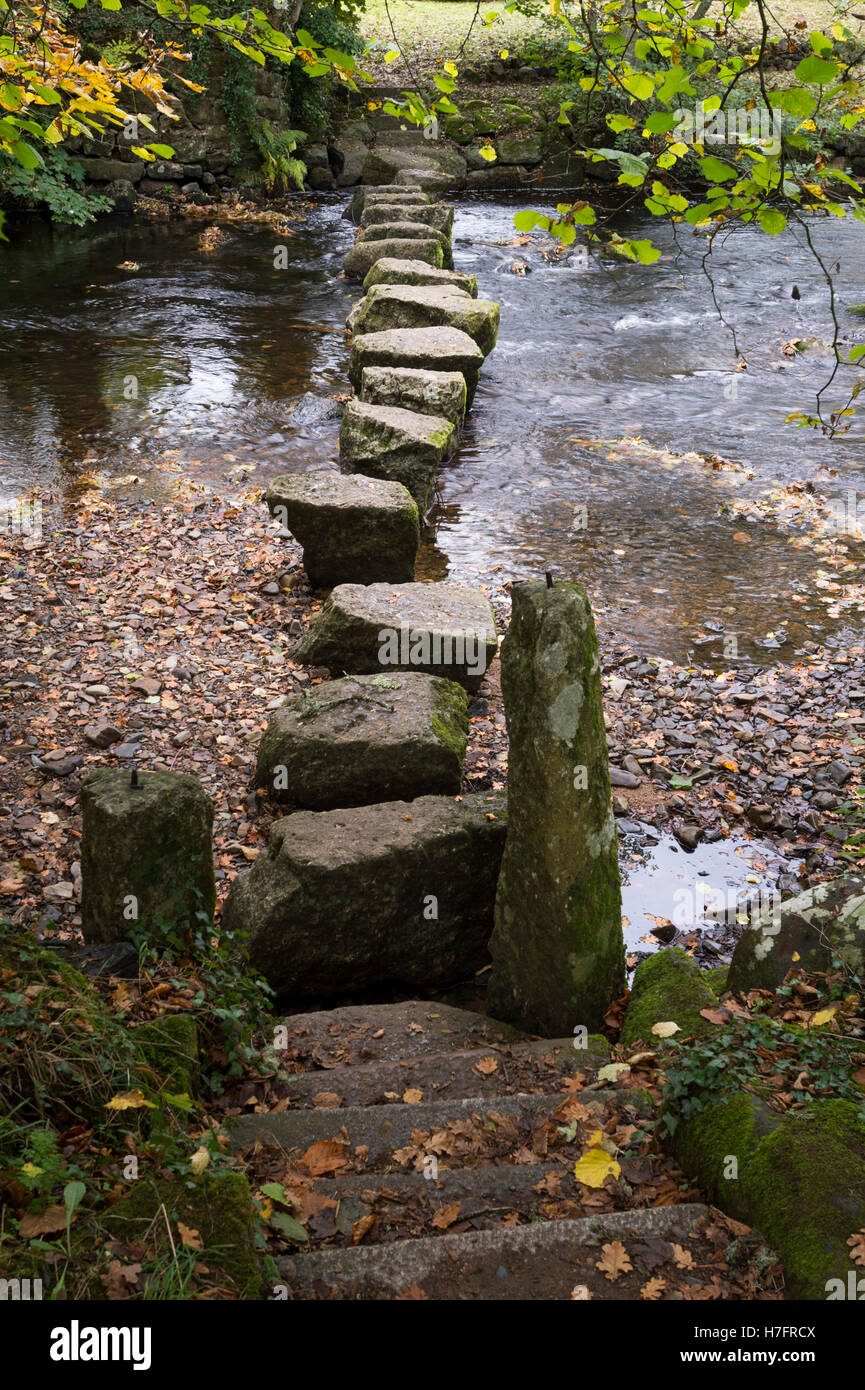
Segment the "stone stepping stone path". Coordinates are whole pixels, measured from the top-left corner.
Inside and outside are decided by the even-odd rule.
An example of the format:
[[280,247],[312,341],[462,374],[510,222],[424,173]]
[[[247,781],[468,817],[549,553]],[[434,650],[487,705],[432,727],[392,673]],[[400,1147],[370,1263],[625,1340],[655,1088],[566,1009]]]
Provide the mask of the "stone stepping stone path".
[[337,679],[304,690],[287,698],[270,720],[259,748],[256,786],[267,788],[273,800],[297,808],[321,810],[431,794],[458,794],[468,734],[467,693],[458,683],[412,671]]
[[453,450],[455,430],[450,420],[440,416],[420,414],[397,407],[373,404],[354,399],[346,405],[340,429],[340,462],[343,470],[400,483],[411,494],[421,514],[425,514],[430,504],[438,466]]
[[274,823],[267,848],[247,874],[236,877],[222,912],[225,930],[245,933],[251,968],[262,973],[280,997],[326,999],[392,981],[425,988],[463,980],[486,964],[496,884],[506,831],[506,798],[500,793],[426,797],[330,811],[294,813]]
[[347,320],[348,331],[360,333],[384,331],[397,327],[454,327],[472,338],[485,356],[495,348],[499,324],[499,305],[492,301],[478,299],[452,287],[380,285],[371,288],[364,299],[352,311]]
[[384,257],[375,262],[363,281],[363,289],[369,291],[375,284],[386,284],[448,286],[463,290],[473,298],[477,297],[477,281],[476,276],[432,267],[421,261],[401,260],[397,258]]
[[384,406],[391,406],[425,415],[443,417],[454,425],[456,433],[461,431],[466,411],[466,383],[462,373],[419,370],[399,367],[365,367],[361,375],[360,398],[362,402]]
[[424,228],[425,235],[423,239],[401,236],[378,239],[357,240],[345,259],[343,268],[347,278],[362,281],[376,261],[383,257],[413,259],[440,268],[444,266],[445,260],[441,240],[430,235],[430,228]]
[[285,475],[275,478],[267,488],[266,501],[272,515],[296,538],[303,548],[303,564],[313,588],[329,588],[345,583],[399,582],[412,580],[420,535],[418,505],[400,481],[369,476],[349,475],[323,470],[299,475]]
[[476,690],[498,649],[494,614],[486,595],[466,586],[443,582],[400,585],[342,585],[335,588],[291,653],[294,660],[335,672],[353,674],[385,674],[397,670],[417,670],[459,681],[469,690]]
[[461,373],[466,381],[468,409],[472,404],[484,355],[473,339],[459,329],[444,327],[398,329],[360,335],[353,340],[349,364],[349,378],[356,390],[360,387],[364,368],[371,366],[405,367],[417,370],[453,371]]
[[409,220],[414,224],[420,224],[431,229],[450,240],[452,232],[454,216],[453,206],[443,203],[408,203],[376,201],[365,203],[360,219],[360,228],[365,232],[380,225],[387,225]]

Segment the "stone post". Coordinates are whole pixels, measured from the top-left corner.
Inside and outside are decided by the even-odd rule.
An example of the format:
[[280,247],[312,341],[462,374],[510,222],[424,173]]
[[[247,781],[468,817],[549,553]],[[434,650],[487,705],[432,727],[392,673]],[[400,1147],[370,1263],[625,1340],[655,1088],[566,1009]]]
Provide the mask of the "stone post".
[[106,942],[124,939],[137,925],[155,929],[160,921],[184,931],[195,924],[200,910],[212,917],[216,899],[212,849],[213,803],[193,776],[156,771],[137,772],[114,768],[94,770],[82,784],[81,799],[83,822],[81,848],[82,896],[82,929],[86,942]]
[[502,646],[502,681],[509,738],[509,828],[498,887],[491,950],[493,965],[488,994],[489,1015],[548,1037],[561,1037],[580,1026],[597,1031],[610,1002],[624,991],[625,978],[616,828],[612,810],[597,642],[592,611],[584,587],[576,582],[514,584],[511,626]]

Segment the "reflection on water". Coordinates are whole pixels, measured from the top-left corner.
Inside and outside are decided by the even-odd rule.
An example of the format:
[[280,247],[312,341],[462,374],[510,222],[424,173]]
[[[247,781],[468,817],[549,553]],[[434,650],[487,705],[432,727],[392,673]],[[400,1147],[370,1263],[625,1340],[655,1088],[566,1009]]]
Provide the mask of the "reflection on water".
[[[796,239],[741,232],[719,245],[712,262],[716,295],[736,328],[749,370],[734,376],[730,335],[716,317],[699,259],[705,244],[688,229],[681,249],[654,223],[665,254],[657,265],[549,263],[513,234],[513,203],[462,200],[458,208],[455,249],[456,268],[477,273],[481,293],[501,302],[500,344],[486,365],[460,451],[440,475],[440,498],[421,560],[421,576],[500,584],[547,570],[585,580],[601,619],[651,653],[681,660],[694,653],[693,636],[707,622],[737,635],[744,657],[764,660],[763,635],[783,627],[791,640],[779,655],[788,659],[806,637],[826,635],[825,611],[812,601],[814,558],[766,526],[743,544],[741,528],[722,508],[731,496],[755,496],[775,482],[818,479],[822,491],[865,490],[865,453],[858,437],[834,443],[783,423],[787,414],[806,405],[829,365],[825,349],[785,357],[780,346],[795,337],[825,341],[829,325],[822,283]],[[230,229],[226,243],[208,255],[198,247],[199,225],[112,222],[82,235],[58,234],[39,224],[2,251],[8,274],[0,314],[0,491],[7,497],[37,483],[74,500],[75,478],[94,468],[147,477],[150,462],[170,457],[205,481],[220,482],[232,466],[254,466],[254,480],[324,464],[337,456],[338,398],[347,388],[344,318],[360,291],[340,278],[341,262],[354,232],[341,216],[344,199],[324,197],[289,239],[264,226]],[[860,226],[833,222],[815,233],[836,262],[840,304],[862,301]],[[717,454],[750,465],[752,479],[674,457]],[[289,268],[275,269],[274,245],[288,241]],[[651,450],[615,443],[631,436],[647,441]],[[526,276],[509,273],[516,258],[529,262]],[[855,343],[858,321],[849,317],[848,342]]]

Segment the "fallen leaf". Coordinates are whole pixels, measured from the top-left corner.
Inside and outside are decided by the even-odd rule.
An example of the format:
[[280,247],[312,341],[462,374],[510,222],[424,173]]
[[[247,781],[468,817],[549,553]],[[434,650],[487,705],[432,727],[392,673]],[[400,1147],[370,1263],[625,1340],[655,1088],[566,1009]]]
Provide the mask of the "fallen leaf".
[[851,1258],[854,1264],[861,1267],[865,1265],[865,1227],[850,1237],[846,1242],[851,1249]]
[[622,1274],[632,1270],[633,1266],[627,1251],[621,1242],[616,1241],[602,1246],[602,1258],[598,1261],[597,1268],[602,1271],[609,1280],[616,1281]]
[[499,1063],[497,1057],[489,1056],[480,1059],[475,1065],[474,1070],[483,1075],[487,1076],[491,1075],[497,1071]]
[[64,1206],[56,1205],[47,1207],[42,1213],[36,1214],[27,1213],[20,1221],[19,1234],[23,1239],[28,1240],[41,1235],[54,1233],[66,1230],[67,1220],[66,1210]]
[[178,1220],[177,1224],[177,1228],[183,1245],[189,1248],[196,1249],[202,1249],[203,1244],[200,1235],[199,1231],[188,1227],[182,1221]]
[[301,1163],[311,1175],[318,1176],[334,1171],[346,1165],[348,1161],[348,1142],[336,1140],[320,1140],[308,1148],[301,1158]]
[[419,1104],[423,1099],[423,1092],[415,1088],[408,1088],[403,1094],[402,1098],[404,1103],[409,1104]]
[[191,1157],[189,1163],[190,1168],[193,1174],[197,1176],[201,1175],[207,1168],[210,1164],[211,1158],[209,1151],[205,1147],[200,1147]]
[[591,1148],[575,1163],[574,1174],[576,1180],[591,1188],[601,1188],[606,1178],[610,1175],[617,1177],[622,1173],[619,1163],[601,1148]]
[[672,1036],[676,1033],[681,1030],[679,1025],[672,1021],[665,1021],[654,1024],[650,1030],[652,1034],[662,1038],[666,1038]]
[[455,1203],[448,1206],[438,1209],[433,1216],[431,1220],[431,1225],[437,1229],[445,1230],[458,1219],[460,1211],[460,1203]]
[[690,1269],[694,1267],[694,1261],[691,1252],[671,1241],[674,1262],[677,1268],[682,1269]]
[[117,1111],[123,1111],[131,1109],[148,1108],[156,1108],[153,1102],[148,1101],[140,1090],[132,1090],[127,1092],[119,1093],[113,1097],[109,1102],[105,1103],[105,1108]]
[[641,1290],[641,1298],[651,1301],[658,1300],[666,1289],[666,1281],[659,1276],[653,1276]]
[[354,1222],[352,1226],[351,1245],[356,1245],[360,1243],[365,1235],[372,1227],[375,1223],[377,1218],[375,1214],[368,1214]]

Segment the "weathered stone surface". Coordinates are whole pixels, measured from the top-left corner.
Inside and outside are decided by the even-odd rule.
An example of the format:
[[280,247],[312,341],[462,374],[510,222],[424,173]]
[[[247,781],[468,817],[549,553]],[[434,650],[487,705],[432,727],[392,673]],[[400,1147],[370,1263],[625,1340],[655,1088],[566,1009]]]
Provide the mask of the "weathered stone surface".
[[140,160],[127,161],[116,159],[93,157],[76,157],[75,162],[82,167],[86,178],[91,181],[111,183],[117,179],[134,183],[140,182],[145,170],[145,162]]
[[468,731],[467,694],[460,684],[415,672],[397,672],[393,674],[363,675],[324,683],[290,696],[271,718],[259,747],[256,780],[279,803],[309,810],[321,810],[436,794],[458,794]]
[[426,192],[433,198],[438,199],[457,185],[449,174],[440,170],[428,167],[403,170],[396,176],[399,184],[404,186],[416,188]]
[[788,971],[794,966],[805,972],[828,970],[832,953],[841,958],[853,973],[865,978],[865,874],[847,873],[776,905],[771,903],[748,925],[736,946],[728,977],[728,987],[737,993],[744,993],[753,988],[774,990],[781,985]]
[[470,690],[478,685],[497,651],[496,623],[487,597],[478,590],[452,583],[417,583],[405,585],[342,585],[335,588],[292,651],[294,661],[326,667],[333,672],[389,674],[395,670],[417,670],[459,681]]
[[512,621],[502,649],[502,683],[509,736],[509,785],[511,825],[497,896],[488,1005],[490,1013],[545,1035],[562,1035],[578,1024],[597,1031],[612,1000],[623,992],[625,979],[616,829],[612,808],[596,634],[591,607],[584,588],[576,582],[514,584]]
[[451,450],[454,439],[454,425],[443,417],[424,415],[395,407],[375,405],[354,399],[345,406],[340,432],[340,463],[344,470],[402,483],[414,499],[422,515],[428,508],[438,466]]
[[313,587],[327,588],[343,583],[411,582],[420,535],[417,503],[399,482],[323,470],[299,475],[286,475],[275,478],[268,487],[266,500],[271,513],[295,536],[303,548],[303,563]]
[[[454,217],[454,207],[442,202],[427,205],[417,204],[406,205],[398,201],[393,203],[375,202],[365,205],[360,220],[360,226],[362,230],[381,224],[396,223],[407,219],[412,222],[424,225],[449,238],[452,233]],[[411,208],[410,214],[406,210],[407,206]]]
[[505,834],[506,802],[502,794],[467,796],[460,800],[436,796],[326,812],[297,812],[272,826],[268,848],[248,873],[235,879],[222,916],[228,930],[248,930],[250,960],[279,994],[300,998],[324,998],[386,982],[439,986],[465,977],[486,963],[495,887]]
[[636,969],[621,1034],[621,1041],[628,1046],[640,1039],[653,1046],[659,1046],[659,1037],[651,1032],[657,1023],[673,1021],[681,1031],[673,1035],[677,1041],[689,1036],[700,1037],[709,1033],[716,1026],[701,1016],[701,1009],[717,1007],[717,999],[707,979],[687,953],[677,948],[671,948],[657,953],[640,962]]
[[356,390],[360,388],[363,369],[370,366],[403,367],[412,369],[459,372],[465,377],[467,389],[467,408],[471,406],[484,356],[474,340],[460,330],[446,327],[395,330],[359,335],[354,338],[349,365],[349,377]]
[[473,298],[477,296],[477,281],[475,276],[436,268],[417,260],[385,257],[378,260],[369,271],[363,282],[363,288],[367,291],[378,284],[421,285],[450,286],[462,290]]
[[346,256],[343,265],[346,278],[363,280],[375,263],[382,258],[409,258],[427,263],[435,267],[443,267],[444,255],[441,242],[437,237],[423,240],[396,237],[389,239],[363,241],[358,239]]
[[200,784],[191,776],[155,771],[138,771],[138,786],[131,786],[131,773],[124,769],[97,769],[86,778],[81,787],[82,827],[81,852],[82,892],[82,930],[86,941],[114,941],[124,938],[134,926],[150,931],[159,919],[183,929],[186,923],[195,925],[197,912],[213,913],[216,899],[211,837],[213,806]]
[[442,265],[447,269],[453,270],[453,262],[450,236],[439,232],[423,223],[412,221],[408,212],[403,219],[374,224],[363,228],[358,232],[354,249],[372,243],[384,241],[390,242],[405,241],[426,243],[430,238],[437,238],[442,249]]
[[493,301],[472,298],[464,292],[451,287],[423,286],[380,285],[372,287],[364,298],[355,305],[347,321],[347,326],[352,333],[376,332],[402,328],[453,327],[465,333],[475,341],[485,356],[495,348],[499,324],[499,305]]
[[361,377],[361,400],[373,404],[398,407],[402,409],[444,418],[451,421],[457,431],[461,430],[466,410],[466,380],[460,372],[425,371],[396,367],[365,367]]
[[399,184],[405,181],[403,175],[412,175],[416,179],[446,188],[461,186],[465,179],[466,169],[465,160],[456,152],[445,147],[435,148],[419,139],[416,145],[405,148],[377,146],[369,155],[363,173],[364,184]]
[[419,188],[394,185],[379,187],[361,185],[356,188],[347,212],[350,219],[357,223],[365,207],[384,202],[392,204],[425,206],[430,202],[429,195]]
[[135,186],[128,179],[114,179],[104,190],[105,195],[111,199],[113,204],[113,211],[118,214],[128,215],[134,211],[137,196]]
[[542,149],[540,137],[532,134],[519,134],[512,133],[500,137],[495,141],[499,164],[531,167],[540,163],[542,156]]
[[338,146],[338,159],[341,161],[336,181],[338,187],[351,187],[359,184],[362,177],[363,168],[367,157],[367,146],[360,141],[345,140]]
[[490,191],[498,189],[520,189],[528,182],[528,172],[525,166],[504,166],[497,165],[472,172],[467,177],[467,188],[482,191]]

